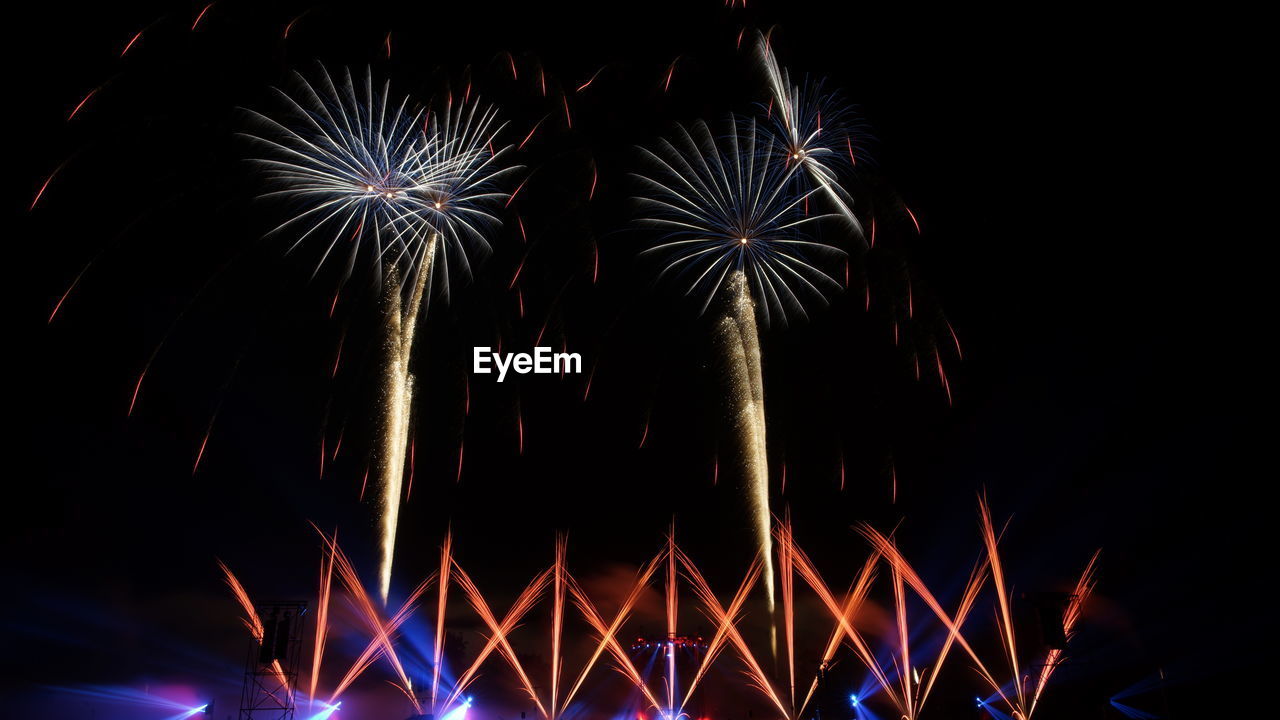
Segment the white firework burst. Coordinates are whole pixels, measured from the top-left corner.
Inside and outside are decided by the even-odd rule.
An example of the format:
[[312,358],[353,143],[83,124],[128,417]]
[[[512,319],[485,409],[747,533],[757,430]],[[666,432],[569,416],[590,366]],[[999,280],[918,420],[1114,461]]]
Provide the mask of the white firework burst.
[[841,249],[811,239],[812,225],[831,214],[808,214],[807,199],[819,189],[801,189],[793,179],[801,166],[787,161],[786,148],[770,134],[757,132],[756,121],[730,117],[728,134],[717,140],[704,122],[687,129],[680,125],[675,143],[663,139],[655,151],[641,149],[655,169],[636,176],[648,192],[638,199],[647,212],[641,221],[666,231],[663,241],[641,254],[665,254],[668,258],[658,277],[672,275],[686,278],[687,294],[703,295],[702,311],[712,303],[733,271],[742,271],[767,324],[774,316],[785,325],[788,311],[806,317],[802,301],[808,297],[825,303],[826,291],[838,291],[842,285],[814,264],[817,257],[845,254]]

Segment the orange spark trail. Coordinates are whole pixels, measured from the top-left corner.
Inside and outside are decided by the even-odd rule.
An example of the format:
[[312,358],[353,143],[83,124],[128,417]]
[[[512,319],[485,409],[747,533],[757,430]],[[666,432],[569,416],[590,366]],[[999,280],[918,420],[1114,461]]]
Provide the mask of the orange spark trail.
[[84,97],[75,107],[68,116],[66,120],[69,122],[77,115],[88,101],[97,93],[99,88],[94,88],[87,93]]
[[433,674],[431,690],[431,708],[433,713],[437,713],[440,709],[437,704],[438,690],[445,638],[445,631],[444,627],[449,581],[453,563],[452,552],[452,538],[451,531],[447,531],[441,550],[441,558],[439,571],[438,598],[435,638],[433,652]]
[[[820,670],[829,667],[834,658],[844,636],[843,623],[851,624],[866,598],[874,580],[876,567],[879,559],[878,554],[872,553],[865,562],[854,584],[846,594],[843,606],[824,651],[820,665]],[[821,677],[821,670],[814,678],[804,699],[796,713],[801,715],[816,691]],[[788,535],[787,544],[790,545],[795,541]]]
[[243,621],[253,638],[261,644],[263,640],[265,632],[263,624],[247,592],[228,566],[219,559],[217,563],[224,575],[224,579],[245,614]]
[[1004,645],[1004,650],[1015,680],[1015,692],[1018,704],[1013,708],[1021,713],[1025,719],[1027,705],[1017,653],[1017,646],[1009,595],[1009,589],[1005,582],[1004,570],[998,554],[998,540],[985,497],[980,497],[979,502],[982,535],[998,600],[997,626]]
[[208,3],[199,13],[191,26],[191,31],[195,31],[197,27],[207,12],[212,8],[215,3]]
[[496,649],[512,668],[520,681],[524,690],[544,717],[548,717],[548,713],[538,696],[533,684],[508,639],[508,635],[518,624],[521,618],[531,609],[550,581],[552,569],[548,568],[538,575],[517,598],[503,620],[499,622],[485,599],[466,572],[454,561],[454,568],[459,584],[474,609],[489,629],[490,636],[485,646],[470,666],[461,676],[442,707],[449,708],[472,681],[484,660]]
[[[896,566],[905,581],[948,629],[948,643],[958,643],[973,660],[975,669],[988,684],[991,689],[1004,700],[1008,701],[1001,684],[996,680],[961,633],[963,618],[958,616],[954,619],[943,609],[940,603],[911,566],[888,538],[866,524],[857,527],[858,532],[869,541],[875,550],[885,557],[886,562]],[[968,590],[961,606],[967,614],[974,598],[968,597]],[[976,597],[977,589],[973,586],[982,582],[971,575],[970,589]],[[980,565],[980,570],[975,572],[975,576],[980,578],[985,567]]]
[[[707,618],[717,625],[716,638],[726,636],[737,651],[740,658],[749,668],[745,673],[750,683],[774,704],[784,718],[791,718],[792,714],[773,687],[768,676],[750,649],[737,626],[736,616],[722,606],[702,575],[684,553],[676,548],[687,578],[691,581],[695,595],[699,598]],[[745,596],[760,578],[762,566],[761,555],[758,554],[734,599],[745,601]],[[731,602],[730,609],[735,605]]]
[[309,698],[314,704],[328,631],[328,616],[331,593],[334,564],[333,555],[337,540],[337,530],[335,529],[331,541],[326,539],[326,548],[321,564],[318,593],[316,629],[314,638],[312,664],[309,682]]
[[598,610],[577,582],[570,578],[569,590],[574,602],[600,639],[590,658],[581,671],[565,697],[563,704],[567,707],[604,651],[609,650],[620,670],[642,693],[655,709],[660,706],[628,655],[617,641],[617,634],[632,611],[642,592],[648,585],[663,557],[661,552],[641,569],[630,591],[619,608],[612,622],[606,625]]
[[668,660],[667,699],[667,718],[675,718],[675,688],[677,679],[674,648],[670,646],[670,641],[674,639],[677,633],[678,605],[677,566],[675,539],[675,524],[673,519],[668,536],[666,584],[665,582],[667,632],[668,644],[665,654]]
[[[1082,614],[1082,608],[1094,589],[1096,581],[1095,575],[1097,562],[1102,551],[1098,550],[1091,558],[1076,584],[1063,615],[1062,623],[1065,636],[1070,639]],[[1034,686],[1027,714],[1028,720],[1036,708],[1040,697],[1051,675],[1060,663],[1063,650],[1056,648],[1049,650]]]
[[[408,695],[416,711],[421,714],[420,705],[412,695],[412,685],[394,647],[391,635],[413,610],[413,605],[426,589],[429,579],[418,586],[409,596],[391,621],[384,623],[375,604],[361,582],[357,571],[343,552],[334,544],[332,554],[339,577],[353,600],[353,604],[371,634],[370,652],[378,652],[389,662],[399,681],[399,687]],[[348,676],[335,692],[330,700],[330,705],[355,678],[349,671]]]
[[795,634],[794,611],[794,543],[790,541],[792,533],[789,507],[784,513],[783,521],[776,534],[787,540],[777,544],[779,584],[782,598],[784,629],[788,667],[788,684],[791,706],[795,708]]
[[551,668],[549,707],[549,719],[555,720],[562,707],[558,705],[559,691],[563,660],[561,653],[566,593],[566,567],[567,539],[564,534],[559,534],[556,539],[555,560],[553,567],[552,605],[552,633]]

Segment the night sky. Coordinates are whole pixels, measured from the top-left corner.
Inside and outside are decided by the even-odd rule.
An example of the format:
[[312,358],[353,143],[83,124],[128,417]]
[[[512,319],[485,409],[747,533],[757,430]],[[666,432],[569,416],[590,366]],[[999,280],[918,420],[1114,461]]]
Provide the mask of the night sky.
[[[668,526],[718,590],[729,594],[753,552],[739,478],[714,470],[726,433],[707,317],[636,255],[655,238],[635,222],[639,152],[680,124],[761,111],[769,96],[750,48],[754,31],[771,28],[780,62],[841,92],[864,124],[856,197],[877,213],[882,242],[850,258],[851,288],[789,326],[762,333],[773,507],[790,509],[798,539],[836,587],[847,584],[867,554],[856,523],[897,531],[901,548],[950,604],[981,550],[976,498],[985,491],[999,523],[1012,517],[1001,546],[1017,591],[1067,590],[1095,549],[1102,548],[1099,587],[1039,718],[1120,717],[1106,702],[1164,672],[1167,684],[1124,701],[1165,718],[1217,712],[1249,675],[1267,624],[1261,592],[1265,476],[1242,451],[1261,430],[1240,408],[1259,404],[1265,332],[1245,318],[1242,243],[1223,220],[1207,232],[1191,213],[1230,214],[1207,189],[1221,176],[1189,167],[1198,114],[1219,106],[1181,86],[1198,55],[1142,18],[1085,8],[1000,10],[851,7],[841,12],[810,2],[751,2],[747,9],[687,1],[572,6],[555,3],[216,3],[190,31],[203,5],[28,6],[10,17],[8,240],[11,404],[4,532],[3,717],[82,718],[94,702],[51,687],[177,687],[218,700],[217,717],[234,716],[247,638],[215,562],[225,560],[257,599],[312,598],[322,544],[311,524],[332,531],[371,580],[376,562],[373,512],[357,500],[375,429],[379,296],[371,269],[361,266],[329,312],[341,276],[309,245],[286,257],[287,237],[266,237],[283,208],[260,200],[244,108],[270,113],[291,72],[350,66],[424,102],[466,85],[501,107],[510,143],[546,119],[516,159],[527,178],[475,279],[432,301],[417,345],[414,490],[402,514],[395,587],[402,594],[434,568],[442,535],[451,526],[458,558],[500,609],[551,559],[556,531],[568,532],[570,569],[604,594],[661,548]],[[583,354],[583,376],[467,377],[473,345],[527,350],[541,333],[543,344]],[[972,717],[977,682],[959,654],[924,717]],[[376,665],[351,697],[382,697],[384,718],[408,715]],[[895,347],[889,309],[908,276],[917,315]],[[484,680],[508,719],[521,710],[496,659]],[[971,622],[979,646],[995,650],[989,588]],[[935,339],[946,364],[953,402],[929,370]],[[744,718],[751,702],[731,698],[707,715]],[[641,614],[659,632],[661,610],[650,597]],[[839,667],[852,684],[866,679],[852,657]],[[457,600],[460,634],[480,629]],[[824,227],[822,240],[853,250],[847,237]],[[360,646],[355,635],[336,641],[335,657]],[[89,263],[53,322],[48,314]],[[132,416],[129,402],[142,369],[148,368]],[[60,168],[33,210],[30,202],[54,168]],[[910,347],[926,350],[917,382]],[[762,603],[744,621],[760,630]],[[964,347],[956,358],[946,322]],[[546,646],[530,629],[532,656]]]

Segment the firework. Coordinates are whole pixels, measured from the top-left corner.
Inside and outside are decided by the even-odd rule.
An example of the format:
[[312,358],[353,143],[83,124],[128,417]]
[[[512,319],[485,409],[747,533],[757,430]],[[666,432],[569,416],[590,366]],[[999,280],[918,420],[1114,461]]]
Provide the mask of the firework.
[[639,199],[648,213],[643,221],[665,232],[662,242],[644,252],[667,256],[659,275],[684,277],[688,293],[703,295],[702,311],[718,298],[725,309],[715,326],[714,338],[725,368],[724,373],[734,433],[745,478],[754,531],[764,563],[764,585],[772,614],[775,600],[770,527],[768,460],[765,433],[764,396],[756,316],[758,310],[766,324],[774,318],[785,324],[788,310],[804,315],[802,298],[825,300],[824,290],[839,290],[840,284],[816,266],[809,256],[838,255],[841,251],[811,239],[806,231],[825,215],[807,215],[804,210],[806,199],[817,190],[798,189],[793,179],[801,166],[789,162],[783,146],[770,135],[757,132],[756,121],[730,118],[728,134],[718,142],[704,123],[690,130],[680,127],[677,143],[663,141],[656,151],[643,151],[655,169],[639,177],[648,194]]
[[778,142],[784,150],[787,162],[801,170],[795,177],[802,186],[819,189],[856,236],[862,237],[862,225],[853,211],[853,198],[839,185],[838,172],[843,166],[857,165],[857,152],[851,136],[854,126],[849,111],[836,94],[824,91],[821,81],[795,83],[787,70],[779,65],[767,35],[760,35],[756,51],[764,70],[771,98],[766,110]]
[[471,100],[455,103],[451,94],[438,112],[411,106],[408,98],[392,101],[389,82],[376,89],[369,72],[358,87],[348,70],[338,80],[322,69],[314,85],[299,75],[299,89],[295,94],[280,93],[288,110],[285,122],[252,112],[264,129],[249,137],[266,152],[258,162],[273,189],[265,194],[288,202],[295,213],[270,232],[298,229],[291,251],[313,236],[324,238],[317,273],[344,241],[349,247],[342,280],[348,280],[362,254],[367,254],[379,282],[386,282],[387,329],[382,393],[383,427],[379,459],[382,554],[379,591],[385,605],[389,595],[414,394],[414,379],[410,371],[415,332],[422,307],[434,290],[447,299],[452,273],[470,277],[475,259],[491,250],[485,235],[501,221],[492,213],[508,196],[496,188],[501,178],[514,169],[501,162],[506,149],[494,150],[496,137],[502,128],[495,108]]

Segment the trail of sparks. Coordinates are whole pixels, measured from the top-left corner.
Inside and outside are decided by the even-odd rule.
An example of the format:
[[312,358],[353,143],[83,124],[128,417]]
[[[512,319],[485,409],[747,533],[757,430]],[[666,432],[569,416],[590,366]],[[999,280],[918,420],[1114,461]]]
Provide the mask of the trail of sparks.
[[328,617],[334,568],[334,557],[337,540],[336,528],[333,535],[326,539],[325,550],[322,559],[319,579],[316,626],[314,638],[311,673],[309,680],[309,697],[314,705],[323,660],[328,630]]
[[381,501],[382,523],[382,538],[379,591],[385,605],[389,595],[405,469],[406,454],[412,409],[414,379],[409,370],[418,316],[429,284],[436,246],[436,235],[432,234],[426,245],[425,255],[419,265],[412,294],[405,309],[401,307],[399,282],[388,282],[389,318],[387,344],[388,359],[383,391],[384,407],[384,429],[382,439],[382,497]]
[[450,577],[453,564],[452,545],[452,535],[450,531],[445,534],[445,539],[441,549],[441,559],[439,572],[436,628],[433,652],[433,673],[431,689],[431,707],[433,713],[438,713],[440,708],[437,704],[439,682],[443,656],[445,637],[445,621],[447,600]]
[[[763,564],[764,586],[771,618],[776,611],[772,540],[770,524],[768,463],[763,390],[758,333],[755,317],[755,308],[744,273],[735,270],[726,285],[729,301],[728,310],[716,326],[715,336],[724,362],[733,427],[739,442],[738,452],[746,477],[748,502],[752,514],[757,543]],[[776,655],[776,630],[772,643]]]

